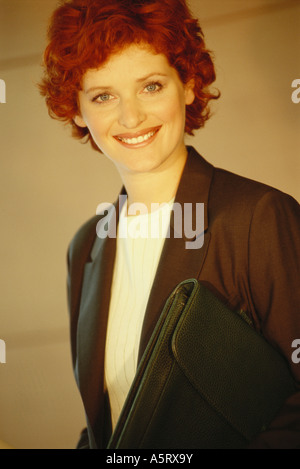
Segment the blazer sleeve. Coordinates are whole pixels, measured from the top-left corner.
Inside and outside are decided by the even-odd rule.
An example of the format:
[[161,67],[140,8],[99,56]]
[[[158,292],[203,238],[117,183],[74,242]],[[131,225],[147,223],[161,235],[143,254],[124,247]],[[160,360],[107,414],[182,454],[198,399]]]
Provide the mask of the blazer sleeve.
[[284,355],[289,365],[295,381],[297,392],[288,399],[283,407],[268,429],[256,437],[251,443],[249,448],[289,449],[300,448],[300,363],[296,363],[293,359],[293,342],[300,338],[300,206],[292,197],[275,190],[271,190],[264,195],[258,203],[254,212],[249,233],[248,258],[248,271],[252,300],[254,308],[258,315],[262,333],[267,340]]

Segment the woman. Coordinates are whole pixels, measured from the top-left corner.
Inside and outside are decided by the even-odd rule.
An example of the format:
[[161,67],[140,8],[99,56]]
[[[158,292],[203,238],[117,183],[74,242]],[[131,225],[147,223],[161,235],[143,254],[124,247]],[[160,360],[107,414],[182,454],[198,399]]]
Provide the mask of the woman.
[[[213,167],[192,148],[185,148],[184,135],[202,127],[209,116],[209,100],[219,97],[208,89],[216,78],[210,53],[206,50],[201,29],[189,11],[184,0],[111,0],[69,0],[54,12],[49,31],[49,44],[45,53],[45,76],[41,85],[51,116],[69,122],[72,126],[74,136],[88,139],[94,148],[112,160],[119,172],[124,186],[115,210],[110,210],[88,221],[76,234],[69,248],[69,300],[74,370],[87,415],[87,429],[83,432],[79,447],[105,448],[119,416],[140,360],[166,300],[178,283],[188,278],[196,278],[232,309],[245,312],[257,330],[286,357],[297,385],[300,379],[300,366],[291,361],[291,343],[300,336],[299,305],[300,214],[299,206],[293,198],[270,187]],[[249,447],[300,447],[300,392],[291,396],[269,428],[253,440]],[[170,220],[173,203],[182,207],[186,204],[204,204],[204,241],[188,250],[185,236],[177,236]],[[150,236],[149,226],[158,228],[158,236]],[[136,204],[145,211],[138,216],[128,216],[136,213]],[[202,231],[201,227],[193,233],[195,242]],[[165,204],[155,211],[153,204]]]

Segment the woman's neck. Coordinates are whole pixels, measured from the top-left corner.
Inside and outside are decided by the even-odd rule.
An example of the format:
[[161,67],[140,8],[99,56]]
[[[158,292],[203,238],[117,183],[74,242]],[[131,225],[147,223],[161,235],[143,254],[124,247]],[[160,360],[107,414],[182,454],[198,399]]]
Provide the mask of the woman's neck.
[[120,174],[128,196],[128,208],[131,204],[136,203],[143,204],[146,208],[149,214],[151,211],[151,204],[156,203],[168,203],[171,199],[175,197],[187,157],[187,151],[171,165],[167,165],[151,172],[143,173],[135,173],[123,171]]

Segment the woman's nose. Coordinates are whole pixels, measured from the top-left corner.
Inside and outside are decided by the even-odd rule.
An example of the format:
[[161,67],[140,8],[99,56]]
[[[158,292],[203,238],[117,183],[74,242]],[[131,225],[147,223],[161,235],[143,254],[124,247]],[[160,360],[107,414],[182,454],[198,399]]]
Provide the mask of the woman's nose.
[[136,99],[126,99],[120,103],[120,107],[119,124],[123,126],[128,129],[134,129],[138,127],[141,123],[145,121],[146,115],[142,108],[140,103],[138,103]]

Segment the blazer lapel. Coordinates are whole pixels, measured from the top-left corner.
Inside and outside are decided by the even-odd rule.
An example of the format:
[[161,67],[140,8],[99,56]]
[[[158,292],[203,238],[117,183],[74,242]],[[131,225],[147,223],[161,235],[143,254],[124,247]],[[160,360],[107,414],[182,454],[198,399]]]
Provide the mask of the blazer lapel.
[[116,248],[115,230],[119,211],[119,206],[117,202],[116,206],[112,205],[107,215],[100,220],[97,226],[97,235],[106,230],[107,235],[104,239],[97,236],[91,252],[91,259],[85,265],[77,332],[77,361],[75,369],[75,373],[85,407],[87,417],[94,434],[93,436],[97,435],[97,441],[102,440],[104,416],[103,412],[104,386],[104,363],[105,345],[111,286],[112,281]]
[[185,236],[177,238],[178,227],[174,220],[173,213],[170,225],[170,237],[166,239],[159,264],[156,276],[153,283],[146,311],[142,330],[139,353],[139,360],[140,360],[150,338],[156,323],[161,312],[168,297],[176,286],[182,281],[189,278],[199,278],[209,243],[210,236],[207,232],[208,224],[208,216],[207,212],[208,196],[213,173],[213,166],[208,163],[192,148],[190,148],[188,157],[177,193],[175,200],[182,208],[182,213],[184,213],[184,204],[192,204],[192,218],[195,224],[197,206],[196,203],[204,203],[204,223],[196,233],[194,238],[201,245],[199,238],[204,236],[204,242],[201,248],[195,249],[188,249],[188,240]]

